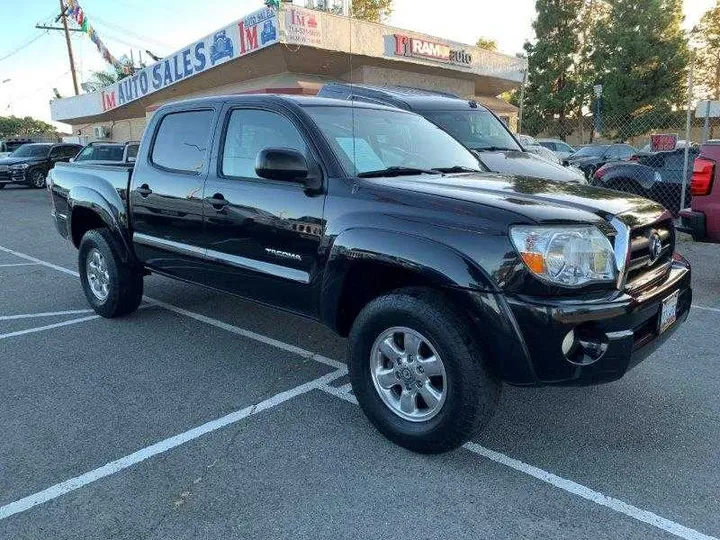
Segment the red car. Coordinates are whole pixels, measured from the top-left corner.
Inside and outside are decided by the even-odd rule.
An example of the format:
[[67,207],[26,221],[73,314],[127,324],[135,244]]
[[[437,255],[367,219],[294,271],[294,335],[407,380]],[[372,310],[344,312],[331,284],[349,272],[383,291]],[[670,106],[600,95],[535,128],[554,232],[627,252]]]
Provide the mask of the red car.
[[702,146],[700,154],[696,159],[694,163],[691,185],[692,202],[690,209],[684,209],[680,212],[681,220],[680,230],[691,234],[695,240],[716,243],[720,243],[720,181],[717,177],[720,172],[718,165],[720,161],[720,140],[710,140]]

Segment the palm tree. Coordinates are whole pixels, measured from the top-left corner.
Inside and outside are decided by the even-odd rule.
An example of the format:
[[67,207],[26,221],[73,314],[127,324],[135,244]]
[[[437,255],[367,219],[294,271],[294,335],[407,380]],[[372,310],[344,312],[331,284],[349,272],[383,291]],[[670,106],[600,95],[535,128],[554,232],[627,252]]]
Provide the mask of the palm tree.
[[129,75],[119,70],[111,70],[109,71],[96,71],[92,73],[90,77],[82,86],[86,92],[95,92],[100,90],[123,79]]

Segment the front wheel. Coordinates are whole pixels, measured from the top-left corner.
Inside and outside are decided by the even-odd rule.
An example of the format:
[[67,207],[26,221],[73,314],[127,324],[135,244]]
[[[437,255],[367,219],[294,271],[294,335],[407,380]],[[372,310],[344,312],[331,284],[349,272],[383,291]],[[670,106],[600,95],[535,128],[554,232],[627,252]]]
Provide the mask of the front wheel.
[[107,318],[114,318],[134,312],[139,306],[142,300],[143,288],[143,275],[140,270],[123,261],[119,255],[118,250],[110,232],[106,229],[96,229],[88,232],[82,238],[79,249],[79,269],[80,277],[86,298],[94,310],[100,315]]
[[489,421],[499,399],[501,385],[486,369],[481,351],[466,318],[442,296],[429,290],[402,290],[374,300],[361,311],[352,328],[349,347],[349,367],[353,390],[363,411],[379,431],[393,442],[419,453],[441,453],[461,446]]
[[30,172],[30,184],[33,188],[40,189],[44,188],[46,185],[46,174],[41,170],[37,169]]

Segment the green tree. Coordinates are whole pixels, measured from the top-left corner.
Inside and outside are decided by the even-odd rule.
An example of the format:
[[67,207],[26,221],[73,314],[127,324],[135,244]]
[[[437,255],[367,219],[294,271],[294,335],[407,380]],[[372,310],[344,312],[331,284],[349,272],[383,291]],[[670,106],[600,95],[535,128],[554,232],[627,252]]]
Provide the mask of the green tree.
[[536,0],[537,19],[533,23],[536,40],[525,44],[528,62],[528,82],[525,92],[525,105],[523,125],[523,131],[533,134],[545,132],[564,138],[573,131],[567,119],[577,109],[578,80],[576,62],[580,44],[580,12],[584,5],[584,0]]
[[694,32],[698,45],[695,63],[696,76],[695,80],[699,81],[703,90],[700,94],[704,97],[720,101],[720,0],[718,0],[715,6],[707,11],[700,20]]
[[476,46],[479,48],[495,52],[498,50],[498,45],[496,40],[487,38],[480,37],[477,41]]
[[128,76],[129,75],[120,70],[114,70],[102,71],[97,71],[93,72],[88,80],[83,84],[83,88],[88,92],[93,92],[98,91]]
[[[381,22],[387,20],[392,13],[393,7],[393,0],[352,0],[352,11],[351,16],[354,18],[374,22]],[[306,6],[310,8],[337,13],[342,11],[340,3],[332,0],[327,0],[319,3],[315,0],[306,0]]]
[[35,135],[49,133],[56,133],[56,128],[46,122],[29,117],[22,118],[14,116],[4,117],[0,115],[0,139],[5,139]]
[[603,85],[603,103],[605,134],[613,138],[624,140],[634,135],[646,132],[658,118],[671,113],[673,107],[683,107],[686,94],[686,72],[688,65],[688,46],[682,27],[682,0],[609,0],[610,9],[607,18],[598,23],[594,38],[596,47],[592,55],[595,73],[595,83]]

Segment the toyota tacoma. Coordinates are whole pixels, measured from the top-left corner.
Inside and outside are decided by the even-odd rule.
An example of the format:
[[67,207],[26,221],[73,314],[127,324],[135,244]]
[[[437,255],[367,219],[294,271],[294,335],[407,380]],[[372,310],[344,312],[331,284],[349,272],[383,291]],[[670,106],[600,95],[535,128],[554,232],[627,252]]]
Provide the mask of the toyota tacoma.
[[459,447],[488,422],[498,401],[502,382],[522,386],[599,384],[618,379],[660,345],[687,317],[691,303],[690,266],[675,250],[675,231],[671,215],[657,203],[635,196],[582,185],[480,171],[477,157],[439,127],[414,113],[380,105],[319,98],[244,95],[198,99],[161,106],[150,120],[134,166],[57,165],[48,178],[56,229],[79,250],[79,275],[88,301],[97,313],[108,318],[130,314],[141,304],[144,275],[156,273],[236,295],[320,321],[348,340],[348,364],[354,393],[370,421],[389,439],[417,452],[436,453]]

